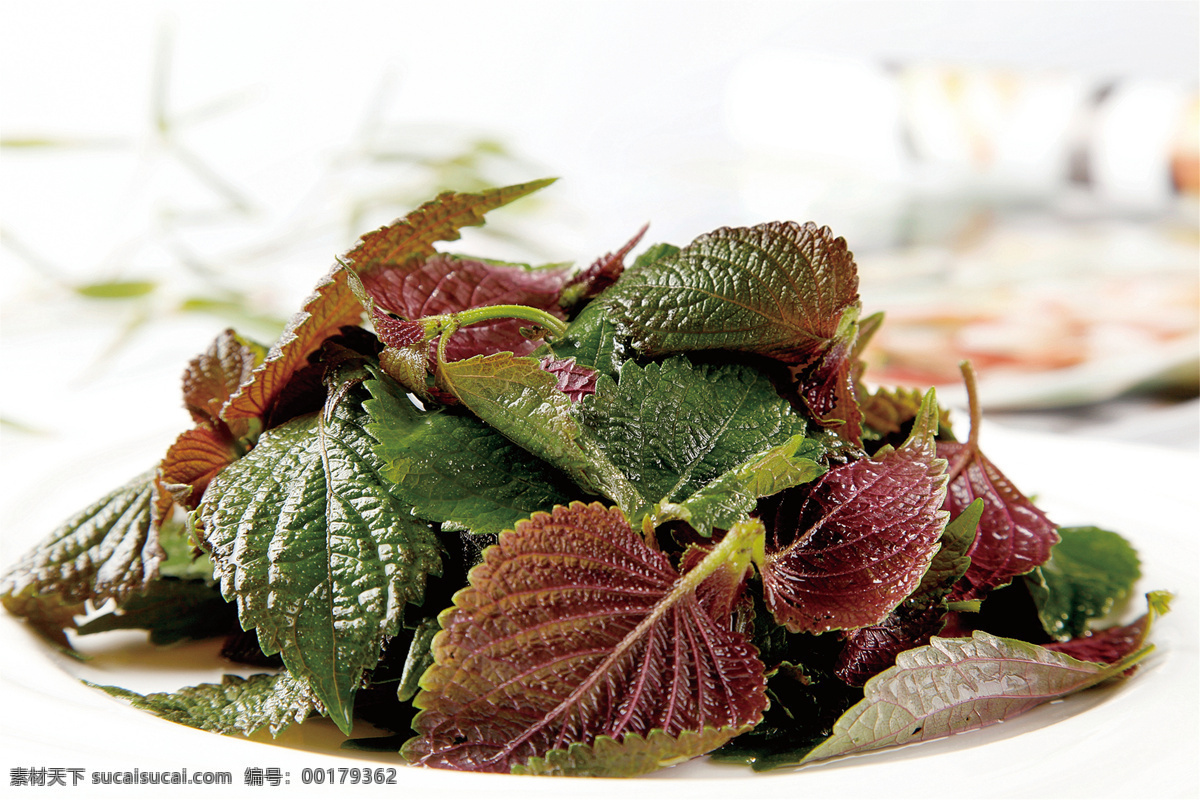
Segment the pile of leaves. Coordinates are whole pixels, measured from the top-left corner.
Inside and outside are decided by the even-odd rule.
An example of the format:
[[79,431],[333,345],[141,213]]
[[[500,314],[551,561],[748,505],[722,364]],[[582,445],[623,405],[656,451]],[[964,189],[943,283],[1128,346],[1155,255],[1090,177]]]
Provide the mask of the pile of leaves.
[[704,754],[764,769],[938,737],[995,723],[1049,700],[1126,675],[1147,652],[1151,616],[1166,610],[1166,594],[1149,594],[1149,611],[1129,626],[1098,626],[1127,600],[1140,573],[1137,555],[1115,532],[1056,526],[984,456],[974,420],[966,441],[957,440],[933,392],[865,387],[859,354],[882,317],[861,315],[854,256],[827,228],[791,222],[715,230],[684,247],[654,244],[626,265],[643,234],[585,268],[527,266],[446,254],[433,248],[490,211],[546,185],[545,181],[474,193],[446,193],[392,224],[368,234],[328,273],[270,350],[227,330],[186,367],[183,400],[194,421],[155,467],[76,515],[8,572],[0,585],[4,605],[67,647],[73,635],[125,628],[147,629],[155,643],[219,636],[229,659],[263,666],[261,674],[146,696],[112,686],[104,689],[168,719],[220,733],[276,732],[318,714],[349,735],[356,719],[396,734],[349,744],[398,750],[413,763],[451,769],[569,775],[636,775]]

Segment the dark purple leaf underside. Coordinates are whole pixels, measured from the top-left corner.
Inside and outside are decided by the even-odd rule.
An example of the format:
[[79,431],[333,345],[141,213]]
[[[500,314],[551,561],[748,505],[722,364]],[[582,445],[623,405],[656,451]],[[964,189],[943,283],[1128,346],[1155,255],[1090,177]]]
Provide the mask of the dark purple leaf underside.
[[1046,561],[1054,544],[1058,541],[1057,527],[981,453],[971,454],[965,443],[938,441],[938,455],[947,460],[953,469],[958,460],[971,457],[970,463],[950,482],[944,507],[955,517],[977,498],[982,498],[985,504],[976,539],[969,552],[971,565],[963,579],[951,595],[951,599],[979,599],[991,589],[1006,585],[1015,577],[1026,573]]
[[407,347],[421,341],[425,332],[425,326],[418,321],[398,318],[387,313],[376,307],[371,309],[371,318],[374,329],[380,340],[386,346],[399,349]]
[[728,614],[714,619],[710,612],[726,607],[727,583],[742,579],[719,569],[694,591],[673,591],[683,579],[663,554],[648,547],[619,510],[576,503],[518,524],[485,553],[485,562],[471,571],[470,586],[455,595],[455,607],[441,615],[442,631],[434,642],[436,662],[423,677],[415,727],[419,734],[401,751],[411,760],[434,767],[500,772],[575,743],[591,744],[599,737],[647,736],[656,729],[671,735],[711,728],[743,729],[756,723],[766,705],[762,664],[746,638],[730,629]]

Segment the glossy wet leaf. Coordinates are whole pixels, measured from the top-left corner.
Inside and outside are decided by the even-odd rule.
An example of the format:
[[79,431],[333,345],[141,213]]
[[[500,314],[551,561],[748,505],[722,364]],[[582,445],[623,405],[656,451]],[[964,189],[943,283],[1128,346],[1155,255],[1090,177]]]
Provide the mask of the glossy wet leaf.
[[829,230],[812,224],[770,223],[748,228],[723,228],[700,237],[677,253],[634,265],[605,297],[606,304],[618,310],[632,332],[635,346],[646,355],[655,356],[691,350],[723,349],[747,351],[773,356],[792,363],[805,364],[815,361],[834,336],[845,310],[858,304],[857,276],[852,257],[844,241],[833,237]]
[[692,571],[681,575],[663,554],[648,547],[619,510],[577,503],[535,517],[501,536],[499,545],[486,551],[485,562],[471,571],[470,585],[455,596],[455,605],[439,619],[444,630],[434,641],[435,664],[423,677],[414,727],[419,733],[401,751],[408,759],[430,766],[504,772],[577,743],[597,747],[598,737],[650,736],[657,728],[676,739],[686,732],[725,727],[730,735],[757,722],[766,704],[762,666],[746,638],[730,629],[730,601],[749,564],[749,551],[762,528],[733,532]]
[[793,631],[819,632],[878,624],[918,586],[938,549],[948,515],[941,508],[945,492],[945,462],[935,456],[933,434],[937,422],[931,392],[909,440],[898,449],[885,448],[875,455],[832,468],[813,483],[781,493],[761,506],[767,534],[762,575],[765,601],[777,620]]
[[174,722],[203,730],[224,734],[250,734],[263,728],[276,735],[291,725],[302,721],[320,707],[304,682],[285,674],[259,674],[244,678],[226,674],[220,684],[203,684],[171,692],[154,693],[143,695],[120,687],[91,684],[115,697],[129,701],[133,706]]
[[833,736],[809,753],[803,763],[940,737],[980,728],[1018,715],[1045,702],[1070,694],[1121,674],[1146,654],[1146,649],[1136,651],[1114,666],[1081,661],[1042,647],[977,631],[970,639],[933,639],[929,645],[899,654],[896,665],[867,682],[864,699],[848,711],[836,724]]
[[157,576],[160,563],[165,557],[152,522],[154,473],[146,473],[125,484],[70,518],[28,553],[0,579],[0,597],[29,599],[39,595],[52,596],[64,603],[92,602],[98,604],[110,598],[120,601],[141,590]]
[[941,632],[945,624],[948,607],[945,600],[969,567],[970,560],[967,554],[975,538],[984,503],[978,499],[947,525],[940,541],[940,547],[916,590],[880,623],[847,632],[845,645],[838,658],[836,673],[840,679],[851,685],[861,686],[871,677],[894,663],[895,658],[900,652],[927,644],[931,637]]
[[211,485],[199,512],[202,534],[219,575],[225,596],[238,602],[242,627],[256,628],[264,653],[280,653],[290,673],[308,683],[341,729],[349,731],[353,696],[365,672],[377,664],[384,639],[396,634],[404,604],[421,600],[427,575],[441,570],[437,542],[430,528],[411,517],[408,505],[391,493],[391,483],[381,475],[384,466],[374,454],[374,440],[363,430],[369,419],[354,396],[348,396],[329,411],[302,417],[265,433],[254,450],[221,473]]
[[595,393],[598,376],[597,372],[590,368],[577,364],[575,358],[560,359],[549,356],[542,358],[539,365],[544,370],[555,376],[557,389],[567,395],[572,401],[577,402],[584,397]]
[[1169,592],[1155,591],[1147,594],[1148,612],[1129,625],[1119,625],[1086,632],[1069,640],[1050,643],[1045,648],[1082,660],[1107,664],[1118,663],[1146,645],[1151,627],[1155,619],[1169,611],[1172,596]]
[[[631,361],[621,366],[618,379],[600,378],[596,393],[579,404],[577,415],[588,439],[595,442],[611,462],[625,475],[646,503],[681,502],[717,479],[805,431],[805,423],[774,390],[769,380],[755,369],[734,365],[692,365],[686,358],[676,357],[643,367]],[[729,494],[716,487],[706,501],[715,512],[720,493],[730,500]],[[726,489],[736,488],[727,482]]]
[[472,415],[440,409],[418,410],[390,379],[380,378],[367,383],[372,399],[365,404],[372,420],[366,428],[376,441],[374,452],[381,462],[381,474],[395,485],[393,492],[411,506],[420,518],[460,524],[478,533],[494,533],[509,528],[536,511],[570,502],[573,486],[560,473]]
[[588,304],[570,323],[565,334],[551,345],[556,356],[562,359],[574,358],[578,364],[593,368],[599,373],[615,377],[621,364],[629,357],[619,325],[610,311],[600,301]]
[[1053,546],[1058,541],[1057,528],[982,452],[973,452],[967,443],[940,441],[937,445],[938,455],[948,461],[952,470],[964,459],[967,466],[950,482],[944,507],[955,517],[977,498],[983,499],[985,504],[976,539],[969,553],[972,565],[954,594],[954,599],[975,599],[984,596],[989,589],[1006,585],[1014,578],[1029,572],[1047,559]]
[[538,360],[503,352],[438,365],[438,383],[483,421],[532,454],[563,471],[586,492],[607,497],[630,510],[642,504],[638,493],[591,440],[581,435],[580,425],[573,413],[574,403],[568,395],[557,388],[558,378],[542,368]]
[[1106,616],[1129,596],[1134,584],[1141,575],[1138,554],[1123,537],[1116,533],[1093,527],[1058,528],[1060,540],[1052,549],[1049,558],[1027,581],[1044,627],[1051,636],[1061,640],[1079,636],[1087,631],[1090,621]]

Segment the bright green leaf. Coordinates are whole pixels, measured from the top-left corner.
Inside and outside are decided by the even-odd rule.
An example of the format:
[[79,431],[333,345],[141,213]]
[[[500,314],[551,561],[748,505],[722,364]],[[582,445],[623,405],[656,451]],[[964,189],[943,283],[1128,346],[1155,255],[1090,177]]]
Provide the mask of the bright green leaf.
[[603,297],[605,303],[618,312],[633,334],[634,346],[647,355],[655,356],[683,351],[721,349],[746,351],[773,356],[797,365],[811,363],[830,345],[846,310],[858,305],[857,272],[844,240],[834,238],[828,229],[793,223],[771,223],[748,228],[723,228],[701,237],[675,254],[664,254],[653,260],[638,260]]
[[564,471],[573,481],[587,492],[609,497],[624,509],[635,508],[642,504],[642,499],[621,473],[614,468],[603,452],[588,439],[580,435],[580,426],[573,413],[573,401],[557,387],[557,377],[542,368],[537,359],[502,352],[438,365],[438,382],[482,420],[537,457]]
[[1128,597],[1140,574],[1140,563],[1136,552],[1125,539],[1116,533],[1093,527],[1069,527],[1057,529],[1061,540],[1052,548],[1049,560],[1026,579],[1044,627],[1055,638],[1063,640],[1084,634],[1090,621],[1104,617]]
[[[583,399],[576,412],[587,434],[627,478],[647,503],[679,503],[724,475],[805,431],[805,423],[775,391],[767,378],[753,368],[734,365],[692,365],[686,358],[677,357],[643,367],[632,361],[622,364],[617,381],[604,376],[598,381],[596,394]],[[722,495],[729,500],[729,490],[739,481],[732,475],[723,489],[717,486],[704,502],[715,513]]]
[[442,409],[424,411],[416,408],[391,379],[385,376],[367,383],[372,398],[365,405],[372,418],[367,430],[378,442],[373,451],[383,464],[381,474],[395,484],[394,493],[412,506],[417,517],[462,525],[478,533],[497,533],[538,511],[568,503],[577,493],[563,475],[473,416]]
[[796,435],[783,444],[769,449],[754,456],[715,479],[678,504],[686,513],[685,519],[698,532],[706,536],[716,529],[727,529],[753,509],[757,500],[813,480],[826,472],[827,468],[816,461],[823,452],[815,441]]

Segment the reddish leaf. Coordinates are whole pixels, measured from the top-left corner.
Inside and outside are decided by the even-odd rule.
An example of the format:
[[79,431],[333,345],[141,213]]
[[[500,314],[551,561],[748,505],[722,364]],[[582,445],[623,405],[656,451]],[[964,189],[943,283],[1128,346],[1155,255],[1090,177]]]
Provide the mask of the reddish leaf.
[[[464,259],[438,254],[418,265],[380,267],[363,277],[365,290],[381,308],[410,320],[486,306],[514,304],[536,307],[564,319],[558,301],[568,275],[565,268],[529,269],[519,266]],[[520,329],[530,323],[515,319],[499,319],[464,328],[453,335],[447,344],[446,354],[447,360],[459,360],[486,353],[510,351],[517,355],[527,355],[539,345],[521,334]]]
[[234,442],[228,436],[204,425],[182,433],[169,449],[159,468],[159,479],[180,504],[190,509],[196,508],[207,485],[220,471],[241,456]]
[[928,644],[932,636],[940,632],[946,613],[944,606],[928,603],[912,604],[902,603],[881,623],[847,632],[845,646],[839,655],[836,665],[837,677],[851,686],[862,686],[870,678],[893,664],[897,655],[903,651]]
[[546,185],[552,181],[544,180],[471,194],[448,192],[425,204],[402,219],[366,235],[335,269],[320,283],[298,314],[293,317],[263,363],[253,372],[253,379],[232,396],[221,411],[221,418],[227,422],[240,419],[264,419],[292,376],[307,363],[307,358],[327,338],[346,325],[359,325],[364,311],[362,303],[350,286],[347,268],[362,276],[386,265],[402,265],[434,255],[433,242],[457,239],[461,227],[481,224],[485,213]]
[[570,279],[566,284],[577,292],[576,302],[592,299],[616,282],[624,271],[624,259],[640,241],[648,230],[649,224],[642,227],[632,239],[616,252],[609,253],[593,262],[590,266]]
[[[227,401],[250,376],[254,369],[263,359],[265,348],[247,341],[239,336],[231,329],[227,329],[215,339],[206,351],[192,360],[183,374],[183,393],[185,406],[196,422],[212,424],[219,420],[221,410]],[[235,435],[243,435],[246,431],[234,431]]]
[[556,376],[557,380],[556,389],[566,394],[573,402],[577,402],[585,396],[595,393],[598,374],[595,370],[577,365],[574,358],[562,359],[547,356],[541,360],[540,365],[542,369]]
[[985,504],[976,539],[969,552],[971,565],[962,581],[952,594],[952,599],[979,599],[990,589],[1008,584],[1014,577],[1024,574],[1046,561],[1054,544],[1058,541],[1057,526],[1038,509],[981,453],[972,451],[967,443],[938,441],[938,455],[949,462],[952,470],[965,459],[971,459],[950,483],[944,506],[955,517],[977,498],[982,498]]
[[815,361],[802,368],[794,367],[788,369],[795,383],[795,390],[804,403],[814,420],[824,427],[831,428],[848,441],[860,445],[862,413],[856,396],[853,371],[857,362],[852,356],[857,330],[855,321],[858,309],[851,309],[838,331]]
[[1046,649],[1062,653],[1081,660],[1099,663],[1116,663],[1138,648],[1144,640],[1148,617],[1144,616],[1130,625],[1113,627],[1089,633],[1065,642],[1055,642],[1044,645]]
[[460,237],[459,230],[464,227],[482,225],[486,213],[553,183],[553,178],[473,193],[443,193],[434,200],[426,203],[405,217],[366,235],[346,257],[347,262],[363,277],[384,266],[400,267],[435,255],[433,243],[440,241],[453,241]]
[[911,438],[899,449],[884,448],[873,458],[854,461],[834,468],[814,482],[780,493],[760,506],[767,531],[765,562],[762,569],[765,599],[777,620],[793,631],[822,632],[835,629],[856,628],[879,623],[918,586],[936,551],[948,516],[941,508],[945,492],[945,462],[935,457],[931,426],[930,396]]
[[308,358],[326,339],[335,334],[344,326],[360,324],[363,313],[362,305],[349,287],[346,270],[339,266],[325,277],[297,314],[290,319],[279,339],[271,348],[264,362],[253,371],[251,381],[245,383],[227,401],[221,411],[221,419],[231,424],[236,420],[265,418],[293,375],[308,364]]
[[1168,611],[1172,596],[1169,592],[1156,591],[1147,594],[1148,612],[1131,624],[1093,631],[1065,642],[1057,642],[1045,645],[1046,649],[1062,653],[1077,659],[1096,663],[1113,664],[1123,661],[1146,644],[1151,626],[1155,619]]
[[374,329],[379,338],[386,346],[399,349],[407,347],[421,341],[425,334],[425,326],[417,321],[398,318],[374,307],[370,314]]
[[749,561],[749,540],[762,534],[728,536],[729,546],[682,577],[663,554],[648,547],[619,510],[577,503],[535,516],[505,533],[470,575],[470,586],[455,595],[455,605],[440,618],[443,630],[434,641],[436,663],[425,673],[416,705],[423,709],[413,722],[419,734],[401,750],[407,758],[431,766],[480,771],[503,771],[576,743],[591,745],[600,737],[648,736],[657,729],[675,738],[686,732],[725,727],[728,735],[757,723],[766,705],[763,667],[745,636],[731,630],[726,603],[730,585],[740,584]]
[[940,547],[917,589],[881,623],[847,632],[843,648],[838,657],[835,672],[842,681],[852,686],[862,686],[871,677],[892,665],[901,652],[927,644],[934,635],[941,635],[949,614],[945,599],[969,567],[970,561],[966,554],[975,538],[982,509],[981,501],[948,524],[940,540]]

